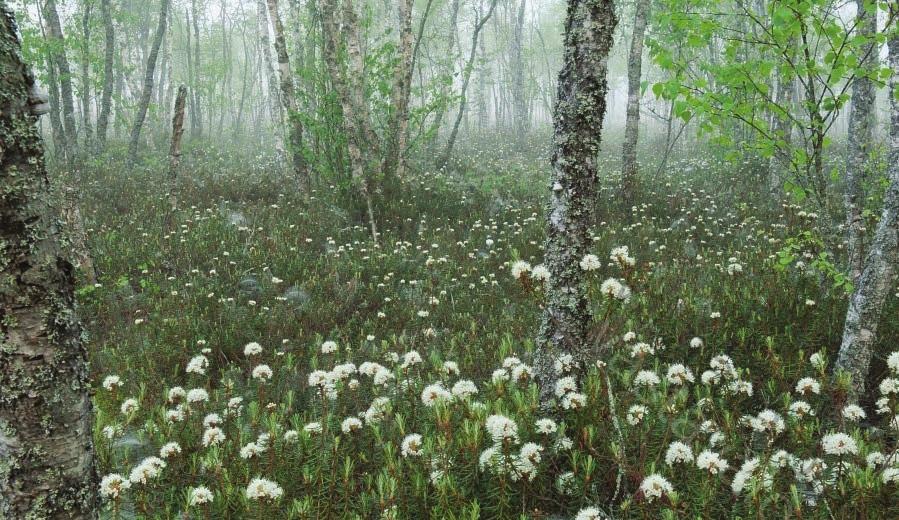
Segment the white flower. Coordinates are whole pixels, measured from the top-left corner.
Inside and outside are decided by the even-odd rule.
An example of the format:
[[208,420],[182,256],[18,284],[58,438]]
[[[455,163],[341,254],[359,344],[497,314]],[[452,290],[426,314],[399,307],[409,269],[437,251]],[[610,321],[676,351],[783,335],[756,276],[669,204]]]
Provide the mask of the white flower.
[[582,270],[587,271],[592,271],[600,268],[602,265],[599,259],[596,255],[590,254],[586,254],[581,260],[579,264]]
[[206,447],[219,444],[225,440],[225,434],[220,428],[216,427],[208,428],[204,431],[202,442],[204,447]]
[[694,458],[693,452],[690,446],[680,441],[673,441],[668,447],[666,452],[665,459],[666,464],[671,465],[678,463],[689,463],[693,462]]
[[437,402],[451,399],[452,394],[443,387],[441,383],[437,383],[426,386],[421,393],[421,400],[424,405],[430,407],[434,406]]
[[313,387],[321,387],[323,388],[328,385],[331,384],[332,378],[330,373],[322,370],[315,370],[309,374],[307,378],[307,382],[308,386]]
[[875,468],[882,465],[886,462],[886,458],[884,454],[878,451],[876,451],[871,453],[866,456],[866,463],[869,468]]
[[613,249],[612,250],[609,258],[623,268],[627,267],[631,267],[635,265],[635,259],[629,255],[629,250],[628,246],[620,246]]
[[422,436],[419,434],[408,434],[403,440],[401,446],[401,453],[403,457],[417,456],[421,455],[423,446],[422,441]]
[[241,447],[239,454],[241,458],[246,459],[250,459],[266,451],[266,446],[258,444],[255,442],[251,442]]
[[152,456],[146,458],[130,472],[129,480],[133,483],[147,484],[149,480],[158,477],[160,474],[162,469],[166,467],[166,463],[161,459],[157,457]]
[[459,375],[460,371],[457,363],[453,361],[444,361],[442,366],[444,371],[447,375]]
[[491,376],[491,380],[494,384],[498,384],[509,380],[509,374],[507,370],[503,368],[498,369],[494,370]]
[[696,464],[698,468],[708,471],[711,474],[717,474],[725,471],[728,467],[728,461],[720,457],[718,453],[709,450],[705,450],[696,456]]
[[899,375],[899,351],[895,351],[890,354],[887,358],[887,366],[890,371],[894,374]]
[[809,393],[820,394],[820,383],[813,378],[806,377],[799,380],[796,385],[795,390],[798,393],[805,395]]
[[772,435],[778,434],[784,431],[785,425],[783,418],[773,410],[767,409],[761,412],[753,419],[752,424],[753,429],[761,433],[768,433]]
[[461,398],[465,398],[474,395],[478,393],[478,390],[476,386],[472,381],[468,380],[460,380],[453,385],[451,392],[454,396]]
[[168,458],[171,456],[179,454],[183,451],[180,446],[177,442],[169,442],[161,447],[159,456],[164,459]]
[[640,486],[640,489],[647,501],[650,502],[665,495],[670,494],[673,490],[672,486],[668,480],[657,474],[652,474],[646,477],[645,477]]
[[632,384],[636,387],[644,386],[647,387],[654,387],[660,383],[660,379],[656,373],[652,371],[646,370],[640,370],[636,375]]
[[629,331],[623,335],[622,340],[626,343],[628,343],[635,340],[637,336],[635,332],[631,331]]
[[116,375],[111,375],[106,377],[103,381],[102,386],[107,390],[111,391],[117,387],[121,387],[123,384],[120,377]]
[[321,423],[317,422],[310,422],[304,426],[303,430],[307,433],[312,434],[317,434],[322,432],[323,430]]
[[879,390],[882,395],[899,394],[899,379],[895,378],[886,378],[879,384]]
[[807,402],[799,400],[794,402],[790,404],[789,411],[790,415],[796,418],[801,418],[807,415],[814,416],[814,412],[811,406]]
[[510,418],[500,415],[491,415],[486,420],[486,428],[494,442],[499,443],[508,440],[517,441],[518,437],[517,428],[517,424]]
[[690,343],[690,347],[693,348],[698,348],[702,347],[704,343],[702,339],[698,337],[695,337],[691,339]]
[[197,403],[201,402],[208,401],[209,397],[208,392],[201,388],[195,388],[188,391],[187,396],[187,401],[190,403]]
[[626,416],[627,421],[630,425],[634,426],[640,423],[648,412],[647,406],[639,405],[634,405],[629,408]]
[[321,352],[324,354],[328,354],[336,352],[338,348],[337,343],[329,340],[322,343],[321,348]]
[[628,301],[631,296],[631,289],[616,279],[614,278],[608,278],[600,285],[600,292],[608,297],[624,301]]
[[179,386],[175,386],[170,389],[168,393],[168,402],[172,403],[186,396],[186,392],[183,387]]
[[384,419],[389,409],[390,402],[389,398],[383,396],[375,398],[370,406],[363,415],[363,416],[367,424],[375,424]]
[[564,409],[569,410],[573,410],[582,408],[586,405],[586,401],[587,397],[585,394],[576,392],[571,392],[562,397],[561,404]]
[[812,366],[820,370],[826,368],[826,360],[823,355],[823,354],[819,352],[815,352],[810,356],[809,360]]
[[221,424],[222,420],[219,414],[215,413],[209,413],[204,417],[203,422],[204,427],[208,428],[212,427],[217,426]]
[[208,360],[205,356],[199,355],[192,358],[188,363],[186,369],[186,373],[193,373],[201,375],[205,374],[206,369],[209,365]]
[[124,401],[121,405],[120,409],[121,413],[126,415],[137,411],[139,407],[137,400],[133,398],[129,398]]
[[[576,362],[571,354],[560,354],[554,361],[554,369],[556,373],[560,375],[564,373],[569,372],[577,367],[578,363]],[[518,358],[513,358],[516,360]]]
[[[760,467],[760,462],[758,458],[753,458],[744,462],[744,463],[734,476],[731,486],[732,490],[735,495],[741,494],[747,484],[753,477],[755,473]],[[766,474],[763,483],[767,486],[771,484],[771,477]]]
[[689,368],[682,364],[676,363],[678,364],[673,364],[668,367],[666,378],[670,384],[677,385],[683,385],[687,383],[694,383],[695,378],[692,372]]
[[842,456],[843,455],[854,455],[858,453],[858,446],[854,439],[844,433],[827,434],[823,437],[821,442],[824,452],[830,455]]
[[413,350],[404,354],[402,363],[401,368],[405,369],[416,364],[419,364],[423,362],[421,355],[417,351]]
[[550,276],[549,270],[542,264],[533,267],[531,274],[531,278],[537,281],[545,282],[549,280]]
[[252,377],[257,380],[264,381],[271,379],[273,372],[269,366],[265,364],[262,364],[255,367],[252,372]]
[[278,500],[283,494],[283,489],[276,483],[270,480],[257,477],[252,480],[248,485],[246,489],[246,498],[253,500]]
[[358,418],[354,417],[348,417],[342,421],[341,428],[344,434],[348,434],[353,432],[362,428],[362,422]]
[[854,404],[850,404],[845,406],[842,410],[842,416],[848,420],[855,422],[865,418],[866,414],[864,410],[859,406]]
[[577,392],[577,384],[575,378],[572,376],[567,376],[558,379],[555,384],[555,395],[558,397],[562,397],[566,394],[570,392]]
[[121,494],[124,491],[131,487],[131,482],[125,479],[122,475],[115,473],[111,473],[104,476],[101,480],[99,490],[102,497],[117,499]]
[[882,482],[885,484],[895,483],[899,483],[899,467],[891,467],[883,470],[882,477]]
[[210,503],[213,501],[214,495],[211,490],[203,486],[199,486],[190,490],[189,499],[190,506],[195,506]]
[[515,279],[520,279],[524,275],[530,272],[532,268],[528,262],[522,260],[518,260],[512,264],[510,271],[512,275]]
[[244,350],[244,355],[247,357],[261,354],[263,350],[261,344],[254,342],[252,342],[245,345]]
[[283,436],[285,442],[292,443],[298,440],[299,436],[299,431],[291,429],[286,431]]
[[556,432],[558,428],[556,423],[551,419],[547,418],[537,419],[535,425],[537,433],[546,434],[551,434]]
[[594,507],[589,507],[580,510],[577,514],[575,520],[604,520],[608,517],[601,513],[600,510]]

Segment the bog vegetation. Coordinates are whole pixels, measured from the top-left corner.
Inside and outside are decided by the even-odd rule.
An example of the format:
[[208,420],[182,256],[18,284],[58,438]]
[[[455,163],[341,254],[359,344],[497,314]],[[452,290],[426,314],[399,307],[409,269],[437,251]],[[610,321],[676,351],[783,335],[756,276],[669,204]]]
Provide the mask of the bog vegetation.
[[[894,518],[899,516],[899,222],[899,39],[896,2],[649,0],[424,0],[370,1],[53,0],[0,2],[18,21],[17,44],[37,75],[29,106],[49,100],[41,125],[52,191],[44,195],[61,214],[89,362],[93,457],[82,504],[62,503],[53,492],[32,501],[16,498],[16,468],[0,463],[5,513],[12,518],[169,518],[577,518]],[[17,361],[0,357],[4,392],[19,381]],[[3,321],[1,340],[14,348],[15,321]],[[18,399],[0,397],[4,411]],[[3,414],[4,429],[18,428]]]

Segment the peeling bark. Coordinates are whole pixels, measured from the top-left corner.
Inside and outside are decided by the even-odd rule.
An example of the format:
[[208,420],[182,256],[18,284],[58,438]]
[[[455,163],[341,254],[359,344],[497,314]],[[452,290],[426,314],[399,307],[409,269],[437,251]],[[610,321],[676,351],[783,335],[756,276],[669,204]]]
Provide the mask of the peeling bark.
[[885,195],[881,217],[848,307],[842,341],[834,370],[847,372],[852,378],[851,392],[857,397],[863,395],[877,334],[878,326],[886,299],[896,279],[899,256],[899,102],[895,95],[899,88],[899,36],[894,31],[888,43],[889,51],[889,62],[892,73],[889,85],[890,99],[890,117],[889,186]]
[[[855,282],[861,274],[864,261],[864,221],[862,214],[864,207],[864,184],[872,139],[873,118],[876,95],[873,82],[865,73],[860,73],[852,81],[852,98],[849,118],[848,141],[848,154],[846,166],[846,185],[844,199],[848,245],[848,269],[850,280]],[[868,43],[861,48],[862,59],[859,67],[870,72],[876,64],[877,55],[875,50],[874,37],[877,31],[876,8],[865,9],[866,0],[856,0],[858,35],[865,38]]]
[[386,176],[404,177],[406,145],[409,120],[409,107],[413,69],[412,0],[398,0],[398,14],[400,30],[398,63],[394,71],[394,82],[391,94],[391,101],[392,111],[390,119],[384,160],[382,170]]
[[96,479],[91,438],[91,407],[85,349],[81,340],[81,328],[74,309],[74,268],[65,254],[66,240],[50,204],[50,187],[35,115],[46,109],[29,94],[34,89],[34,76],[21,60],[19,34],[12,13],[5,4],[0,4],[0,143],[0,268],[0,518],[95,519],[97,510]]
[[181,85],[178,89],[172,121],[172,135],[170,148],[169,179],[169,195],[171,206],[173,210],[177,208],[178,201],[176,188],[177,182],[178,171],[181,159],[181,144],[184,127],[184,117],[187,89],[185,85]]
[[617,22],[613,0],[569,0],[565,29],[563,67],[559,74],[558,97],[554,112],[554,150],[551,162],[550,195],[547,211],[547,236],[545,250],[545,263],[550,272],[546,293],[546,304],[538,337],[535,359],[535,375],[540,387],[541,404],[545,409],[551,407],[557,374],[554,369],[554,361],[562,354],[571,354],[582,367],[587,358],[587,332],[591,317],[588,312],[585,273],[578,265],[591,243],[590,228],[594,220],[596,199],[598,188],[597,159],[601,138],[601,130],[606,108],[608,58]]

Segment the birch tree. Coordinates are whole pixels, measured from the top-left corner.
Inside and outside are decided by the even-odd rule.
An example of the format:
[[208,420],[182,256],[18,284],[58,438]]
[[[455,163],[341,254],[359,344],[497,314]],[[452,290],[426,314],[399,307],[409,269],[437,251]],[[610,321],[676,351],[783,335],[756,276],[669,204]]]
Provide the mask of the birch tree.
[[62,145],[69,162],[73,161],[77,142],[77,134],[71,69],[66,54],[66,44],[55,0],[46,0],[44,7],[44,13],[47,23],[50,37],[54,44],[51,51],[51,55],[55,70],[58,75],[61,102],[62,106],[64,132]]
[[384,159],[382,170],[386,176],[396,176],[400,177],[404,175],[406,144],[409,121],[409,107],[413,69],[413,43],[412,22],[413,0],[398,0],[397,7],[400,31],[397,65],[394,70],[394,76],[393,87],[391,91],[391,112]]
[[104,27],[105,44],[104,51],[104,72],[99,114],[98,115],[96,136],[99,150],[105,148],[109,118],[111,109],[114,75],[115,37],[115,31],[112,19],[110,4],[112,0],[101,0],[100,8]]
[[50,199],[50,188],[35,116],[47,111],[44,100],[35,95],[35,81],[28,66],[22,62],[17,25],[5,1],[0,7],[0,154],[0,295],[0,446],[0,518],[96,519],[97,501],[91,426],[92,415],[86,360],[80,325],[74,310],[74,267],[65,254],[65,241]]
[[623,197],[628,206],[633,203],[637,181],[638,172],[637,157],[637,147],[639,132],[641,85],[642,75],[642,58],[645,33],[651,7],[651,0],[637,0],[635,6],[634,23],[627,64],[628,91],[624,140],[622,150]]
[[[851,393],[857,398],[863,394],[877,336],[878,327],[886,299],[895,283],[899,264],[899,97],[899,34],[894,27],[890,27],[891,34],[888,41],[889,64],[892,74],[889,84],[890,102],[889,161],[889,185],[885,195],[880,219],[849,304],[844,325],[844,331],[835,369],[851,375]],[[899,14],[899,6],[894,1],[890,6],[891,20]]]
[[167,26],[167,14],[170,0],[161,0],[158,24],[151,49],[147,59],[141,97],[138,103],[137,111],[131,131],[129,151],[129,157],[132,161],[136,160],[140,136],[152,95],[157,57]]
[[535,361],[535,375],[540,387],[541,405],[547,408],[552,401],[555,382],[559,376],[554,369],[554,363],[561,354],[571,354],[578,363],[586,361],[587,328],[590,322],[585,287],[585,272],[578,266],[591,244],[590,228],[593,223],[598,188],[597,160],[606,105],[608,59],[617,22],[613,0],[569,0],[565,25],[563,66],[558,79],[558,96],[554,111],[554,130],[550,180],[550,197],[547,209],[547,238],[545,244],[545,263],[550,275],[546,288],[546,302],[538,337]]

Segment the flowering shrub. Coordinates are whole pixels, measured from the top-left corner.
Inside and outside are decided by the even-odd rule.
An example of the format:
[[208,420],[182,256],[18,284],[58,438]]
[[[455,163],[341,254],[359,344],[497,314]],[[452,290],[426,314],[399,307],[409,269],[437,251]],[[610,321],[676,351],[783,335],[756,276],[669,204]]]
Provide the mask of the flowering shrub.
[[846,380],[829,374],[845,304],[842,292],[821,292],[818,277],[800,260],[814,251],[797,251],[793,264],[775,269],[782,240],[810,222],[794,205],[768,210],[708,193],[684,172],[716,165],[698,157],[668,176],[633,209],[632,225],[597,222],[593,250],[578,263],[587,273],[591,315],[590,359],[558,358],[553,407],[541,408],[531,360],[549,271],[543,266],[541,196],[518,193],[499,203],[491,195],[466,191],[452,175],[424,173],[405,180],[409,195],[392,207],[380,246],[372,245],[363,226],[346,225],[328,202],[331,193],[317,193],[308,200],[279,193],[264,169],[237,175],[210,158],[209,184],[194,191],[175,228],[167,228],[153,202],[132,201],[125,212],[109,206],[101,191],[126,180],[107,179],[95,186],[99,214],[92,215],[102,283],[79,291],[95,344],[96,446],[102,473],[101,493],[112,517],[268,518],[545,518],[556,513],[568,518],[891,518],[899,511],[899,358],[895,318],[884,324],[871,401],[848,401]]

